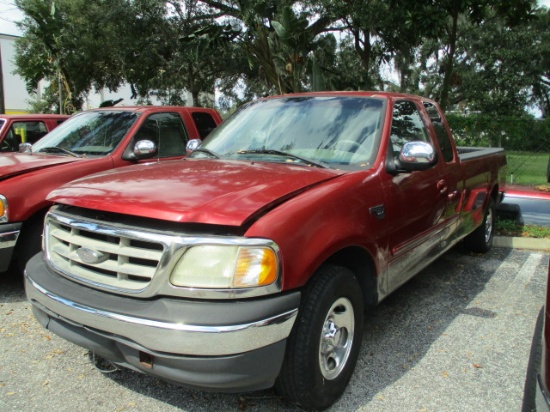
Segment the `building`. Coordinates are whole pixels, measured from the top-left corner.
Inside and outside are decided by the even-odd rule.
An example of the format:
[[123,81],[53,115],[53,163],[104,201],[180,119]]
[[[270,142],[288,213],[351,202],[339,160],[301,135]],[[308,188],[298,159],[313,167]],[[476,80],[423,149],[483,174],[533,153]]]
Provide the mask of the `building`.
[[[24,81],[21,77],[14,73],[15,67],[14,61],[15,59],[15,42],[17,36],[4,34],[0,34],[0,50],[1,58],[0,62],[2,70],[3,78],[4,103],[7,114],[16,114],[29,112],[30,106],[29,101],[38,97],[37,95],[32,95],[27,92],[26,85]],[[37,92],[40,93],[40,86]]]
[[[15,41],[18,36],[0,33],[0,52],[1,58],[0,62],[3,75],[3,79],[4,101],[6,114],[17,114],[30,112],[31,108],[30,102],[40,98],[40,94],[45,83],[40,81],[37,92],[32,94],[27,91],[25,81],[18,75],[14,73],[15,69]],[[106,89],[101,90],[95,93],[91,93],[86,97],[83,109],[85,110],[99,107],[102,101],[122,99],[121,105],[134,105],[138,104],[137,99],[131,99],[131,91],[130,86],[126,85],[119,88],[118,92],[111,92]],[[188,105],[193,105],[193,99],[191,93],[187,93],[186,100]],[[214,94],[208,96],[213,105],[214,99]],[[153,100],[153,104],[160,104],[160,102]]]

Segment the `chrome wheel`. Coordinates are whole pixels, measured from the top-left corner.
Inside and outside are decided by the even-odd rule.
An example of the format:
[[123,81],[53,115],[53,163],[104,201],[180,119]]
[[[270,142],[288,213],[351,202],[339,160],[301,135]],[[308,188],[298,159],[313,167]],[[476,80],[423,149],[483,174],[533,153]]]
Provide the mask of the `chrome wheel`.
[[337,378],[346,365],[352,346],[354,334],[355,320],[353,305],[347,298],[338,298],[333,304],[328,312],[323,325],[319,350],[319,360],[321,373],[325,379],[330,380]]

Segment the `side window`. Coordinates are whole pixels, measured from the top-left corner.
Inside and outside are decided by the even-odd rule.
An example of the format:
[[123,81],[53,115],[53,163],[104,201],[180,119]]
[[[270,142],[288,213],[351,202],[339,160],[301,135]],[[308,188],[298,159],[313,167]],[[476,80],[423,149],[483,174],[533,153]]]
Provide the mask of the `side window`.
[[392,126],[390,139],[391,141],[393,154],[397,157],[405,143],[413,141],[419,141],[430,142],[428,133],[416,106],[412,101],[398,101],[394,104],[392,120]]
[[198,130],[201,140],[207,137],[209,133],[217,127],[216,123],[212,116],[208,113],[204,112],[192,112],[192,117]]
[[42,137],[48,132],[46,127],[44,123],[39,121],[23,121],[19,122],[14,122],[11,127],[14,138],[20,142],[27,142],[33,144]]
[[436,107],[432,104],[428,102],[424,102],[424,105],[432,122],[441,151],[445,162],[449,162],[453,161],[454,157],[451,141],[450,137],[443,123],[440,115]]
[[19,145],[22,141],[22,137],[15,134],[13,128],[9,128],[0,145],[0,152],[9,152],[18,151]]
[[181,156],[186,154],[186,146],[188,138],[182,119],[177,113],[155,113],[148,117],[136,134],[134,138],[134,143],[140,140],[151,140],[157,145],[159,158],[166,157]]

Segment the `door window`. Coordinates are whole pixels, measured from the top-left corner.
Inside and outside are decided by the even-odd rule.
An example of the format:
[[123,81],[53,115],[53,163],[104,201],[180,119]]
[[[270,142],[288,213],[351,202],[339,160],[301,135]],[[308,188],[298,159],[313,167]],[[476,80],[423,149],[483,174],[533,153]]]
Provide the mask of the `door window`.
[[4,152],[9,151],[19,151],[19,144],[26,142],[33,144],[48,132],[44,123],[39,121],[19,121],[17,122],[13,122],[6,134],[4,139],[1,144],[0,151]]
[[186,146],[188,139],[187,133],[180,115],[176,113],[157,113],[150,115],[138,131],[134,139],[134,143],[140,140],[151,140],[157,145],[159,157],[172,157],[186,155]]
[[392,126],[390,139],[392,147],[392,151],[395,158],[398,156],[405,143],[415,141],[430,142],[427,131],[416,105],[410,101],[397,101],[394,105],[393,111]]

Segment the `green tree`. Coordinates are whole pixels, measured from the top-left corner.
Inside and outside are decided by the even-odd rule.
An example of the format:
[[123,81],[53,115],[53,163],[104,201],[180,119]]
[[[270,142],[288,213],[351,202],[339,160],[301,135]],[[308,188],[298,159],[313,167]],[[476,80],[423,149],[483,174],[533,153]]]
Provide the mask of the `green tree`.
[[16,0],[17,5],[26,15],[21,25],[25,35],[16,43],[17,51],[16,63],[18,73],[25,78],[29,89],[35,89],[40,80],[47,79],[53,84],[58,84],[58,97],[61,92],[63,102],[61,110],[69,112],[80,109],[86,94],[93,88],[101,88],[106,87],[114,91],[126,80],[139,86],[143,86],[142,78],[157,72],[157,56],[163,52],[158,41],[152,43],[151,39],[161,39],[157,28],[162,26],[164,11],[164,6],[156,0],[139,0],[130,2],[125,0]]
[[531,23],[531,31],[533,38],[533,48],[535,52],[536,59],[532,62],[532,68],[536,72],[533,80],[531,102],[541,110],[543,118],[547,118],[550,114],[550,32],[548,29],[550,26],[550,9],[542,9],[537,11],[536,18]]
[[245,83],[260,94],[297,92],[310,88],[305,79],[312,74],[315,51],[323,49],[323,53],[327,52],[327,42],[319,37],[327,28],[331,21],[330,17],[317,14],[303,3],[293,0],[278,1],[274,0],[252,0],[222,1],[202,0],[203,3],[223,14],[227,18],[237,22],[244,29],[240,41],[248,60],[249,67],[244,78]]
[[457,103],[449,98],[453,88],[459,81],[455,68],[456,63],[458,42],[465,36],[466,30],[470,30],[474,26],[478,26],[491,17],[501,18],[507,25],[512,26],[529,17],[535,6],[535,0],[442,0],[433,3],[447,17],[440,22],[443,28],[442,36],[440,37],[441,47],[438,52],[442,52],[443,56],[438,70],[443,77],[437,98],[444,109],[448,108],[452,103]]

